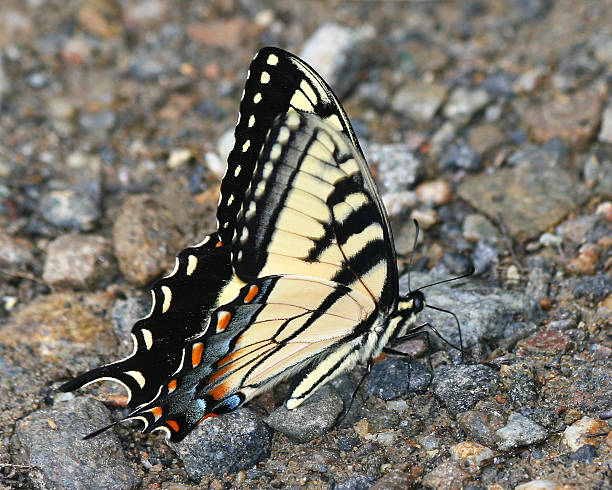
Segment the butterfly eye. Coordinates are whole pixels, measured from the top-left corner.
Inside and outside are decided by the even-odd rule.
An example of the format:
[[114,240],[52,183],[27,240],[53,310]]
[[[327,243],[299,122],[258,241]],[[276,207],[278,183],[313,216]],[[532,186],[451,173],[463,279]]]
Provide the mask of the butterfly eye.
[[413,294],[413,304],[412,308],[413,312],[417,313],[423,310],[423,309],[425,305],[425,298],[423,294],[419,291],[415,291]]

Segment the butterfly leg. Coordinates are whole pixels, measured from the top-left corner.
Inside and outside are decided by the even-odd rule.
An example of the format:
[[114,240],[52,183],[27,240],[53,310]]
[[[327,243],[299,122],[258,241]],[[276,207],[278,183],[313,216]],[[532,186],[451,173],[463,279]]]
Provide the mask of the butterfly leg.
[[373,364],[373,360],[369,360],[366,367],[366,371],[361,378],[354,390],[350,399],[348,406],[338,417],[335,423],[336,426],[339,426],[340,424],[351,410],[354,400],[366,377],[370,374]]

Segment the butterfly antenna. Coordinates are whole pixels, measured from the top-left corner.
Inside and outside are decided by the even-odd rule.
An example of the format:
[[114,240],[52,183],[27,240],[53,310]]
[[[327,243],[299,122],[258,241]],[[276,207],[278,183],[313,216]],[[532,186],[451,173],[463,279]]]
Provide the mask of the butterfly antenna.
[[119,423],[121,421],[115,421],[115,422],[96,430],[87,435],[83,437],[83,440],[88,440],[93,438],[97,436],[111,428]]
[[438,281],[434,282],[418,288],[420,290],[431,287],[437,285],[454,281],[473,275],[475,271],[475,269],[473,265],[471,265],[469,270],[465,273],[456,277],[451,278]]
[[453,317],[457,325],[459,336],[459,348],[458,348],[446,340],[438,334],[447,344],[451,346],[460,351],[461,355],[461,361],[464,362],[464,347],[462,337],[462,332],[461,328],[460,323],[456,315],[451,311],[438,307],[427,304],[425,306],[431,309],[449,314]]
[[413,244],[413,247],[411,251],[409,259],[408,276],[408,280],[409,292],[411,292],[412,291],[411,286],[411,271],[413,264],[413,260],[415,249],[416,249],[419,232],[419,225],[417,220],[413,218],[413,220],[415,227],[415,236]]

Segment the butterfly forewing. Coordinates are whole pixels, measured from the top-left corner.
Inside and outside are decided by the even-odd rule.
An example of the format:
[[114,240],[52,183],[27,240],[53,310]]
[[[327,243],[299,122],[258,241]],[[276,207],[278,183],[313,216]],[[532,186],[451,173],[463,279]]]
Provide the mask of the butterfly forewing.
[[229,243],[233,236],[236,216],[241,206],[240,199],[251,182],[256,161],[267,137],[268,132],[276,118],[285,114],[291,109],[317,114],[320,118],[328,121],[348,137],[357,151],[361,153],[349,120],[334,94],[329,87],[310,66],[289,53],[275,47],[267,47],[259,51],[251,63],[240,105],[239,118],[235,131],[235,144],[228,157],[228,166],[221,187],[221,195],[217,212],[219,231],[223,244]]

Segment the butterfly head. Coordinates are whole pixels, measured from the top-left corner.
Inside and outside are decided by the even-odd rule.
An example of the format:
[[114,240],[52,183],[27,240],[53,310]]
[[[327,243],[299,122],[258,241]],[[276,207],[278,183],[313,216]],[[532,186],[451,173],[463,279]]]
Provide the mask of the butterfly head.
[[398,324],[394,332],[393,337],[397,339],[408,335],[412,332],[421,329],[416,326],[416,319],[418,314],[422,311],[425,306],[425,296],[421,290],[415,290],[404,296],[400,296],[397,308],[397,312],[394,318],[398,318]]

